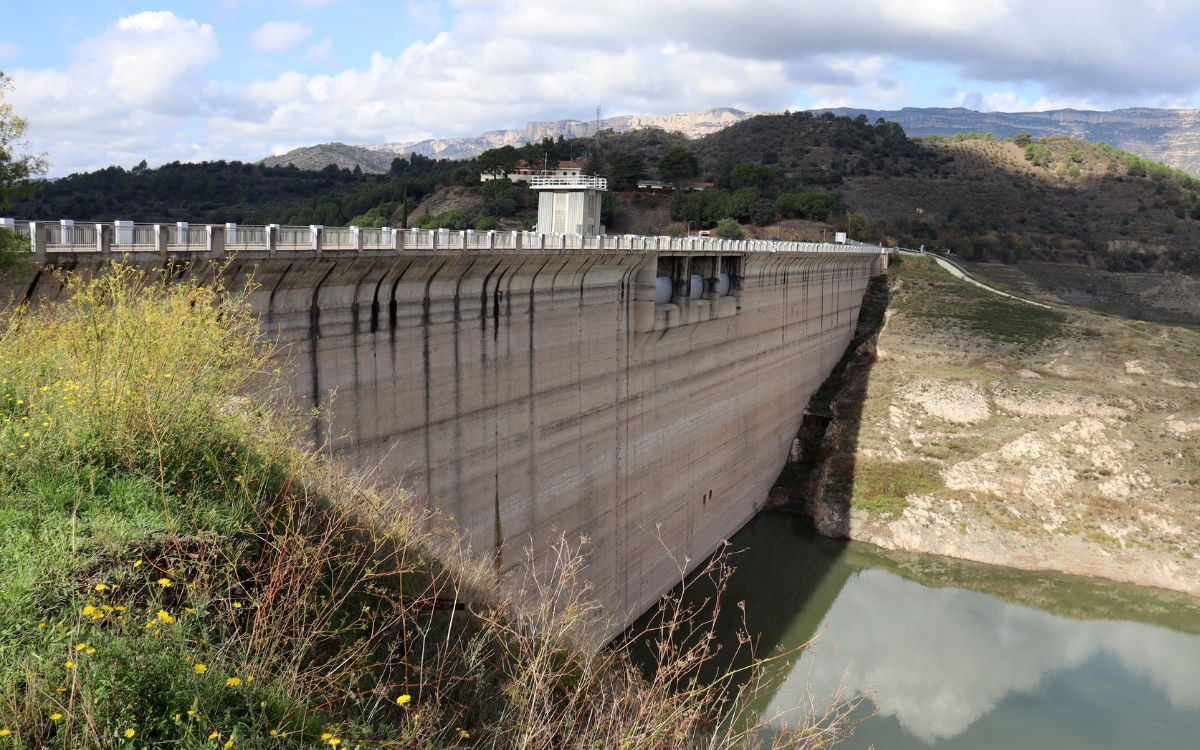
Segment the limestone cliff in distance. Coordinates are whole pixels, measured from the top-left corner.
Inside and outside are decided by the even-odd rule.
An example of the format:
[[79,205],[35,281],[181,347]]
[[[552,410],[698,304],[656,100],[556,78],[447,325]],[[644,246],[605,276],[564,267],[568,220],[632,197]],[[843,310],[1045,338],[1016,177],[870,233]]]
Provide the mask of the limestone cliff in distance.
[[[366,172],[386,172],[393,157],[416,153],[426,157],[461,159],[474,157],[488,149],[509,145],[519,146],[529,142],[539,142],[544,138],[576,138],[589,137],[595,133],[595,121],[559,120],[527,123],[523,128],[491,131],[472,137],[442,138],[359,146],[336,143],[330,143],[298,148],[283,154],[265,158],[260,163],[267,166],[283,166],[294,164],[297,168],[319,170],[330,164],[348,168],[359,166]],[[682,133],[692,138],[702,137],[753,116],[754,114],[731,108],[717,108],[699,112],[665,115],[626,114],[601,119],[599,128],[621,133],[648,128],[657,128]]]
[[[1136,108],[1108,111],[1056,110],[1041,112],[981,112],[964,108],[908,108],[897,110],[873,110],[849,108],[822,110],[850,116],[865,115],[873,122],[880,117],[900,124],[910,136],[947,135],[970,132],[991,133],[1002,139],[1026,132],[1037,138],[1052,135],[1065,135],[1091,142],[1101,141],[1200,176],[1200,110]],[[371,145],[329,143],[303,147],[261,161],[267,167],[294,164],[297,168],[318,170],[332,163],[341,168],[361,167],[366,172],[385,173],[394,157],[414,153],[433,158],[470,158],[490,148],[536,142],[545,137],[577,138],[591,136],[596,128],[592,121],[560,120],[528,123],[524,128],[490,131],[474,137],[441,138]],[[647,128],[660,128],[699,138],[756,115],[727,107],[663,116],[631,114],[602,119],[599,127],[620,133]]]
[[1103,142],[1200,176],[1200,109],[1180,109],[1129,108],[1110,111],[1089,111],[1066,109],[1037,112],[983,112],[962,108],[907,108],[896,110],[874,110],[851,108],[828,109],[838,115],[854,117],[863,114],[873,122],[880,117],[900,124],[910,136],[942,135],[947,136],[968,132],[991,133],[1000,138],[1015,136],[1020,133],[1029,133],[1035,138],[1053,135],[1064,135],[1091,142]]

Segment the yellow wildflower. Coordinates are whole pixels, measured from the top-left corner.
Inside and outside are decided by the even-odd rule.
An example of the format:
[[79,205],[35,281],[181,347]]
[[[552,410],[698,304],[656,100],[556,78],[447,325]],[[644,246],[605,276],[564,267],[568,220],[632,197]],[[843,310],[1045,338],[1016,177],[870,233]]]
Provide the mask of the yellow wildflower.
[[226,681],[226,685],[232,687],[236,687],[240,685],[242,681],[241,678],[235,676],[227,679]]
[[39,631],[40,630],[45,630],[47,626],[48,625],[44,622],[40,622],[38,626]]
[[235,609],[240,609],[242,605],[240,602],[233,602],[232,604],[232,608]]
[[102,582],[96,584],[94,588],[95,591],[100,592],[104,591],[109,590],[110,586]]
[[224,750],[229,750],[233,747],[234,743],[233,739],[231,738],[225,742],[223,746]]
[[204,674],[207,670],[207,665],[202,663],[198,663],[193,666],[194,673],[199,674]]
[[254,675],[247,675],[246,680],[245,680],[247,684],[249,684],[253,683],[255,678]]
[[87,647],[89,648],[85,649],[84,653],[88,655],[92,655],[95,654],[96,650],[94,647]]
[[218,732],[214,730],[208,737],[209,741],[214,740],[219,738],[219,736],[220,736]]
[[63,715],[57,711],[49,715],[49,720],[56,722],[62,719]]
[[274,737],[278,735],[279,731],[276,729],[272,729],[270,730],[269,731],[269,736]]
[[336,737],[329,739],[328,744],[333,747],[335,747],[341,744],[341,740]]
[[173,584],[170,578],[163,577],[159,579],[158,578],[157,582],[159,586],[165,588],[169,587]]
[[408,694],[403,694],[398,696],[395,701],[398,706],[404,706],[411,702],[411,696]]
[[189,717],[190,717],[194,716],[196,712],[194,709],[191,709],[186,712]]
[[132,567],[136,568],[141,566],[143,561],[139,559],[133,563]]
[[470,737],[470,733],[466,730],[458,727],[458,734],[461,739],[466,739]]
[[325,741],[327,741],[333,738],[334,736],[333,734],[326,732],[321,735],[321,739]]
[[131,728],[127,728],[123,733],[123,735],[126,739],[130,739],[134,737],[136,733],[135,729]]
[[159,622],[169,625],[174,623],[175,621],[174,617],[168,613],[165,609],[161,609],[156,613],[156,617]]
[[76,645],[75,650],[77,652],[83,651],[83,650],[88,647],[84,643],[80,643]]
[[74,668],[75,666],[75,662],[70,660],[69,660],[64,663],[65,668],[69,670]]
[[7,728],[0,728],[0,737],[5,737],[9,736],[10,732],[11,731]]

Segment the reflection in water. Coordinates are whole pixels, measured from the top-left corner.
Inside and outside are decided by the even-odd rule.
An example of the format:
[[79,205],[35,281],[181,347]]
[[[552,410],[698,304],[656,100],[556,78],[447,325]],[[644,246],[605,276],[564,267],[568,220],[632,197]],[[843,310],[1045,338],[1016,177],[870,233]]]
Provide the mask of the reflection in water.
[[[751,708],[771,715],[803,702],[805,695],[871,694],[879,714],[865,721],[847,746],[974,748],[1015,746],[1200,748],[1200,637],[1135,621],[1142,613],[1105,604],[1110,619],[1078,621],[962,588],[925,586],[891,572],[888,557],[862,545],[847,545],[818,537],[798,519],[768,513],[759,517],[732,540],[737,571],[729,586],[727,602],[746,601],[749,629],[759,636],[759,654],[777,647],[792,649],[818,633],[818,644],[798,657],[772,694]],[[1084,591],[1094,598],[1095,582],[1074,586],[1069,578],[1028,575],[1028,586],[1044,594],[1049,587],[1063,600]],[[959,582],[983,567],[963,564],[950,578]],[[727,621],[721,637],[730,643],[736,623]],[[1012,597],[1012,572],[1005,571],[1006,596]],[[1107,598],[1125,602],[1129,591]],[[973,588],[988,588],[974,579]]]
[[1081,622],[1006,603],[987,595],[960,589],[931,589],[882,570],[866,570],[850,578],[822,622],[820,645],[803,654],[773,699],[770,709],[792,706],[810,686],[820,695],[832,695],[840,684],[849,693],[872,692],[881,717],[895,717],[905,730],[927,743],[958,736],[1012,693],[1035,693],[1051,677],[1102,657],[1114,657],[1127,674],[1152,684],[1175,710],[1200,711],[1200,638],[1138,623],[1118,621]]

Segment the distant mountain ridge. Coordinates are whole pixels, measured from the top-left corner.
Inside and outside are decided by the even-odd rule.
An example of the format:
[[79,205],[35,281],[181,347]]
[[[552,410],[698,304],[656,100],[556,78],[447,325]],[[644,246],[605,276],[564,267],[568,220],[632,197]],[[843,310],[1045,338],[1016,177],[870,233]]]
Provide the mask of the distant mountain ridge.
[[[359,166],[366,172],[386,172],[393,158],[414,153],[427,157],[461,159],[474,157],[486,150],[507,145],[519,146],[529,142],[539,142],[544,138],[581,138],[595,135],[596,123],[588,121],[568,120],[528,122],[523,128],[489,131],[474,137],[439,138],[410,142],[395,142],[373,145],[354,145],[331,143],[298,148],[281,155],[268,157],[259,162],[267,166],[284,166],[292,164],[301,169],[320,169],[330,164],[348,168]],[[621,133],[648,128],[657,128],[682,133],[691,138],[699,138],[751,117],[755,114],[731,108],[716,108],[698,112],[667,115],[652,115],[630,114],[600,119],[600,129]]]
[[1095,111],[1064,109],[1039,112],[983,112],[962,108],[910,108],[895,110],[876,110],[853,108],[822,110],[853,117],[863,114],[872,122],[881,117],[900,124],[910,136],[942,135],[947,136],[973,131],[993,134],[1000,138],[1026,133],[1038,138],[1050,135],[1065,135],[1092,142],[1103,142],[1200,176],[1200,109],[1180,109],[1129,108],[1110,111]]
[[[999,139],[1027,132],[1036,137],[1064,135],[1095,142],[1099,140],[1200,176],[1200,110],[1135,108],[1106,111],[1090,111],[1067,109],[1038,112],[981,112],[964,108],[908,108],[897,110],[877,110],[854,108],[814,110],[855,117],[861,114],[873,121],[881,117],[900,124],[910,136],[943,135],[971,132],[994,133]],[[518,129],[494,130],[472,137],[441,138],[370,145],[327,143],[304,147],[263,159],[260,163],[270,166],[294,165],[300,169],[318,170],[330,164],[343,168],[361,167],[365,172],[386,173],[393,158],[414,153],[433,158],[471,158],[490,148],[536,142],[548,137],[581,138],[595,134],[594,122],[569,119],[565,120],[531,122]],[[621,133],[648,128],[661,128],[697,139],[759,114],[731,108],[716,108],[702,111],[661,116],[632,114],[601,119],[599,127]]]

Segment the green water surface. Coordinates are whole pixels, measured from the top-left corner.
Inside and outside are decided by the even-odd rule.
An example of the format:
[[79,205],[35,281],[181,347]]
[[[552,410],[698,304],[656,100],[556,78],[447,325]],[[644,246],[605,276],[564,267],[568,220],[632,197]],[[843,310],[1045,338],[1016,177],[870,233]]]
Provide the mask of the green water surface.
[[776,716],[811,696],[866,696],[857,715],[863,722],[839,748],[1177,748],[1200,750],[1200,599],[1070,576],[1033,574],[930,556],[888,553],[871,546],[823,539],[804,520],[789,514],[763,513],[732,539],[734,572],[724,600],[726,615],[718,624],[722,641],[733,646],[741,610],[729,605],[745,601],[746,623],[761,655],[794,649],[815,638],[814,644],[783,659],[780,674],[749,708],[761,716]]

